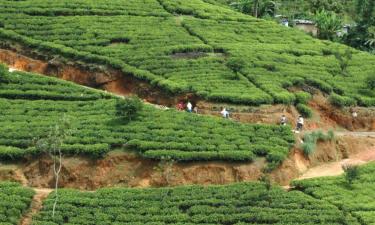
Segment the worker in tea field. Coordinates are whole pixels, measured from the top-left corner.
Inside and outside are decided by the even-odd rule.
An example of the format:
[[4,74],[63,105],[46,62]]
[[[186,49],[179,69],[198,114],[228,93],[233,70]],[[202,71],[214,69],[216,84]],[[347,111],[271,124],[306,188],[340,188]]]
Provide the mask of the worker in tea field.
[[178,109],[176,110],[183,111],[184,109],[184,104],[182,101],[178,103],[176,107]]
[[354,118],[355,120],[358,116],[358,115],[355,109],[352,113],[353,120]]
[[193,108],[193,106],[191,102],[189,100],[186,106],[187,110],[187,112],[191,113]]
[[224,106],[221,111],[221,116],[222,114],[223,118],[225,118],[229,119],[229,113]]
[[284,126],[287,125],[287,119],[285,115],[282,115],[282,116],[280,120],[280,125]]
[[304,118],[300,115],[298,119],[297,120],[297,126],[296,130],[298,131],[302,131],[304,123]]

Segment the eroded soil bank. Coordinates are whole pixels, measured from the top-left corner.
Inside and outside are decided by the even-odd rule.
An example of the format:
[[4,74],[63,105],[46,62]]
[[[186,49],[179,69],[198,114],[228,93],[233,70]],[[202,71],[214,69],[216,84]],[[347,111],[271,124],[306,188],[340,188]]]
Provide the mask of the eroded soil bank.
[[33,55],[30,51],[19,46],[15,49],[0,49],[0,62],[5,64],[17,70],[36,73],[55,77],[74,82],[78,84],[108,91],[116,94],[125,96],[135,94],[151,103],[170,106],[176,104],[177,102],[176,98],[181,99],[186,98],[187,95],[181,96],[171,96],[156,87],[152,86],[147,82],[137,79],[133,76],[124,74],[120,71],[106,67],[90,64],[85,64],[81,62],[71,62],[64,59],[57,58],[49,59],[45,59],[46,56],[41,56],[34,52]]
[[[102,159],[97,160],[81,157],[65,157],[60,180],[60,187],[73,188],[85,190],[94,190],[98,188],[118,186],[135,187],[153,187],[198,184],[206,185],[211,184],[226,184],[236,182],[258,180],[263,174],[265,163],[264,159],[259,159],[252,163],[205,162],[179,163],[154,161],[141,158],[132,153],[115,150]],[[290,181],[301,176],[310,168],[320,166],[332,162],[337,162],[363,152],[371,155],[375,150],[375,138],[344,136],[332,141],[319,143],[315,153],[309,157],[305,157],[298,147],[291,151],[288,159],[278,168],[269,174],[273,181],[281,185],[288,185]],[[6,164],[0,165],[0,180],[11,180],[20,182],[27,186],[42,188],[53,188],[54,180],[52,169],[52,162],[46,155],[13,164]],[[371,157],[362,157],[362,162],[371,161],[375,159]]]

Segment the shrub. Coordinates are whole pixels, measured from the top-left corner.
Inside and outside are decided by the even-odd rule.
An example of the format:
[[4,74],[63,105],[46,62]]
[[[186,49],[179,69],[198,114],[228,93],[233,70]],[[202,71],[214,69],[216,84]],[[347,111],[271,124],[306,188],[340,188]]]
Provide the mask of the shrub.
[[306,157],[307,156],[308,156],[315,152],[317,142],[320,141],[328,141],[333,140],[335,136],[333,131],[331,130],[326,133],[328,134],[324,134],[323,131],[316,131],[304,135],[303,140],[304,141],[301,147]]
[[237,73],[238,72],[239,72],[243,69],[245,65],[245,61],[243,59],[239,58],[231,58],[227,61],[226,66],[228,67],[232,70]]
[[296,94],[295,92],[296,102],[298,104],[307,104],[309,100],[311,100],[312,97],[311,94],[310,94],[306,92],[297,92]]
[[142,104],[141,100],[137,97],[131,97],[123,99],[120,98],[116,100],[116,115],[128,121],[132,120],[133,119],[137,116],[137,114],[142,108]]
[[5,65],[1,64],[0,65],[0,83],[1,83],[6,79],[4,78],[7,72],[7,67]]
[[372,90],[375,90],[375,73],[371,75],[369,75],[366,79],[366,83],[368,88]]
[[353,99],[349,97],[341,96],[334,93],[332,93],[329,98],[330,103],[333,105],[340,107],[348,106],[352,106],[356,105],[356,101]]
[[325,82],[318,79],[311,78],[307,78],[306,81],[306,83],[312,86],[317,88],[322,91],[326,93],[331,93],[333,89],[332,86],[331,86]]
[[345,173],[345,179],[349,185],[351,185],[355,179],[356,180],[359,176],[359,167],[355,165],[343,165],[342,167]]
[[313,112],[307,105],[303,104],[297,104],[296,109],[297,107],[297,109],[303,116],[307,118],[311,118],[313,116]]

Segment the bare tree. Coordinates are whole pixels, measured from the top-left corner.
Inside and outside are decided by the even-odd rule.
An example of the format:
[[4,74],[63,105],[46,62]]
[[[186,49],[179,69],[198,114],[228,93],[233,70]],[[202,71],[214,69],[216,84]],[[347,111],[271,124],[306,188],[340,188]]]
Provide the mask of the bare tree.
[[36,147],[39,151],[47,153],[53,160],[53,169],[55,181],[55,198],[53,206],[52,217],[54,217],[58,200],[58,189],[59,179],[60,173],[62,169],[62,152],[61,148],[63,144],[65,139],[70,135],[72,131],[70,122],[68,118],[64,115],[60,121],[54,125],[50,127],[50,129],[46,137],[39,139],[36,144]]

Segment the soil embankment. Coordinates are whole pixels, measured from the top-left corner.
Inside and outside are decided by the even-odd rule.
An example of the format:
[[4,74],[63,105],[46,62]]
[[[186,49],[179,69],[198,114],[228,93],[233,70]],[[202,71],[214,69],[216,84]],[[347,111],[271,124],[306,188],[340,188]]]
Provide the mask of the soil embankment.
[[[205,185],[212,184],[225,184],[237,182],[258,180],[263,175],[266,164],[265,159],[259,159],[254,162],[192,162],[188,163],[165,161],[159,162],[142,158],[133,153],[118,151],[110,152],[106,157],[97,160],[81,157],[65,157],[63,161],[63,167],[60,180],[60,187],[73,188],[84,190],[93,190],[103,187],[123,186],[130,187],[154,187],[199,184]],[[275,183],[282,185],[288,185],[290,181],[301,176],[306,176],[310,173],[316,174],[312,168],[324,168],[324,164],[333,165],[347,159],[351,162],[352,156],[354,161],[359,159],[365,162],[374,160],[372,153],[375,149],[375,137],[359,137],[343,136],[331,142],[319,142],[315,153],[306,158],[298,148],[294,149],[280,167],[268,174]],[[12,180],[21,182],[26,186],[41,188],[53,188],[54,180],[52,169],[52,161],[46,156],[27,160],[13,164],[0,166],[0,180]]]

